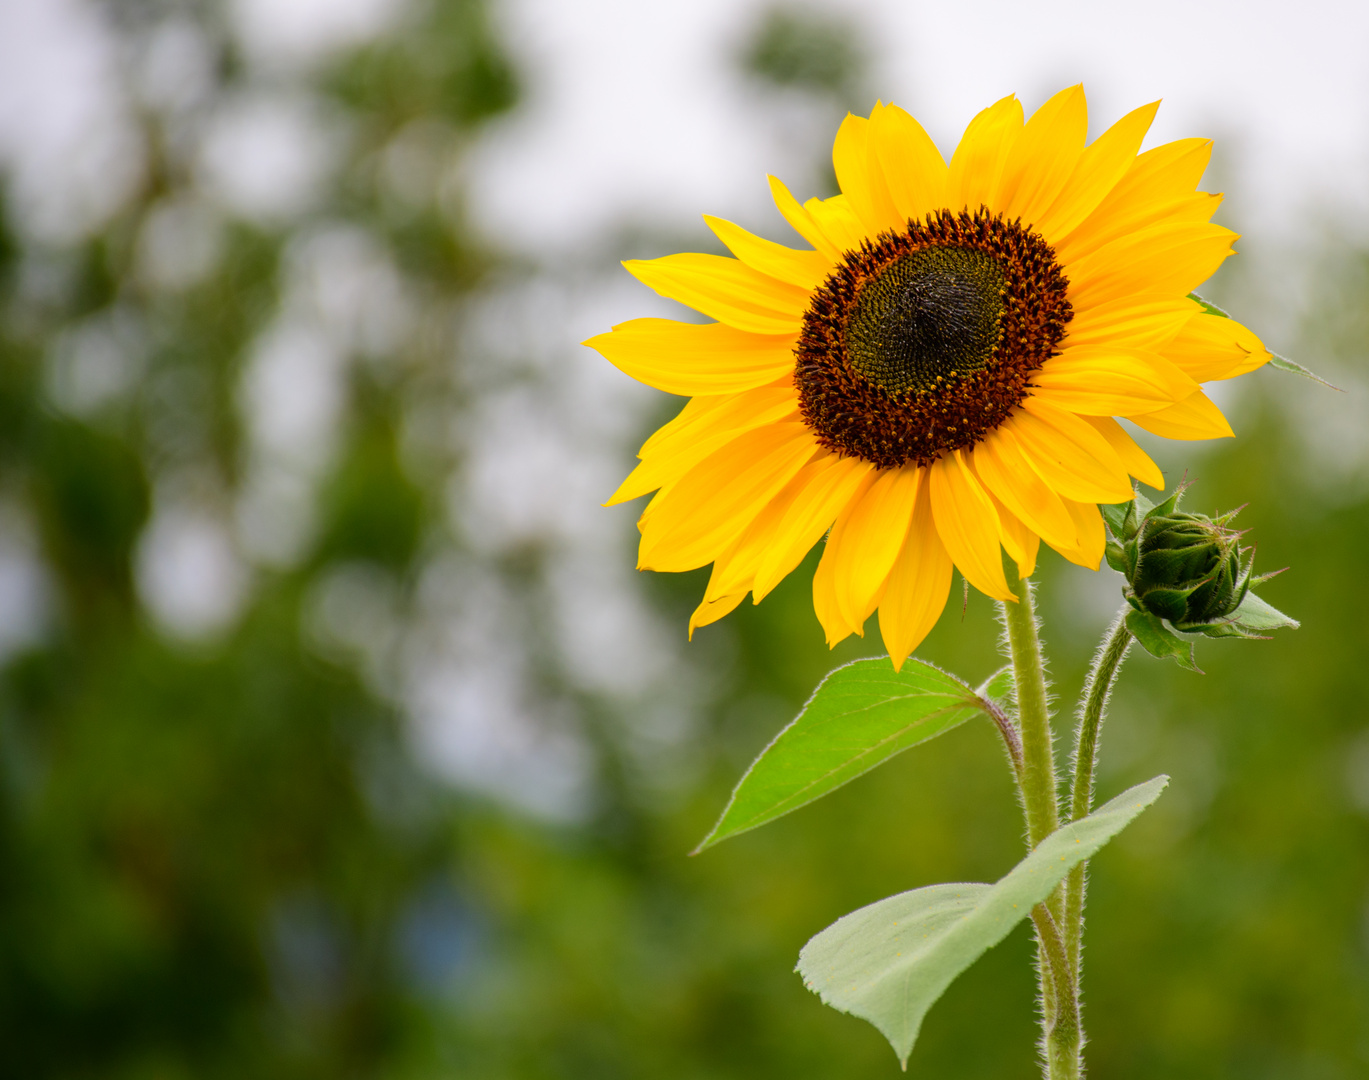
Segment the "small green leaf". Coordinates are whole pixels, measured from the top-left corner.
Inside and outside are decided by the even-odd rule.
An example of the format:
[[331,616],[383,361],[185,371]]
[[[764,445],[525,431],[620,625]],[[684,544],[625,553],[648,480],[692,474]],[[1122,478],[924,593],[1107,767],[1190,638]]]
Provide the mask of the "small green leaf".
[[1006,702],[1012,698],[1015,688],[1013,670],[1011,665],[1006,665],[997,671],[978,687],[975,692],[977,696],[1000,702]]
[[1157,798],[1169,780],[1161,775],[1122,794],[1087,817],[1054,832],[997,884],[946,884],[917,889],[874,903],[842,918],[810,940],[801,951],[797,969],[810,989],[814,990],[827,1005],[870,1021],[887,1037],[905,1068],[925,1015],[951,982],[981,955],[1006,937],[1017,923],[1028,916],[1035,905],[1044,901],[1071,869],[1094,854]]
[[833,671],[822,682],[797,718],[759,755],[738,784],[718,823],[696,849],[696,853],[726,838],[762,825],[813,801],[870,770],[900,752],[950,730],[980,713],[983,706],[969,685],[925,662],[909,658],[896,673],[886,657],[856,661]]
[[[1338,387],[1317,375],[1305,367],[1280,355],[1271,353],[1270,366],[1282,370],[1301,375],[1336,391],[1343,392],[1342,388]],[[1195,293],[1191,293],[1188,298],[1197,302],[1204,308],[1206,313],[1225,318],[1231,318],[1229,313],[1205,300]]]
[[1161,619],[1153,615],[1134,610],[1127,613],[1126,624],[1133,637],[1152,655],[1160,659],[1171,658],[1185,669],[1201,673],[1193,659],[1193,643],[1180,638],[1166,627]]
[[1270,630],[1285,628],[1299,628],[1299,622],[1274,608],[1254,593],[1248,592],[1235,612],[1233,621],[1244,629],[1253,631]]

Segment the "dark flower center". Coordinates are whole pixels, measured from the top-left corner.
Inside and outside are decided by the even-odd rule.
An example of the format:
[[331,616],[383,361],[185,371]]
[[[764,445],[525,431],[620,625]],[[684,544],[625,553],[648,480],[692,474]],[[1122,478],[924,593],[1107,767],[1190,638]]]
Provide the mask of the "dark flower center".
[[1004,280],[1003,270],[993,256],[979,249],[959,247],[927,247],[897,258],[862,286],[848,324],[845,343],[854,370],[892,395],[909,390],[936,390],[938,383],[987,366],[998,340]]
[[982,210],[974,214],[940,212],[898,234],[886,233],[850,252],[813,296],[796,352],[796,378],[803,417],[825,447],[889,468],[912,461],[925,466],[947,451],[971,447],[1002,422],[1030,390],[1029,375],[1055,354],[1072,312],[1066,293],[1067,284],[1051,248],[1037,233]]

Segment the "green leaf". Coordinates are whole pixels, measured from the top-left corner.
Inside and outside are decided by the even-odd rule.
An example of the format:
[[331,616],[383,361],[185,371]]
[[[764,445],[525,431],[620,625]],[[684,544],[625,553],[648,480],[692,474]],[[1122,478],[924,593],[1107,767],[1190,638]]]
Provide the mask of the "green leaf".
[[800,953],[797,971],[827,1005],[870,1021],[887,1037],[905,1068],[925,1014],[952,981],[1050,895],[1073,867],[1092,856],[1159,796],[1169,779],[1161,775],[1122,794],[1087,817],[1054,832],[997,884],[939,884],[898,894],[847,915],[811,939]]
[[[1280,355],[1271,353],[1270,366],[1282,370],[1301,375],[1336,391],[1343,392],[1342,388],[1338,387],[1317,375],[1305,367]],[[1191,293],[1188,298],[1197,302],[1204,308],[1206,313],[1225,318],[1231,318],[1229,313],[1205,300],[1195,293]]]
[[981,712],[983,705],[968,684],[924,662],[909,658],[897,673],[886,657],[856,661],[830,672],[796,719],[759,755],[738,784],[718,823],[694,852],[775,819],[813,801],[865,773],[904,750],[950,730]]
[[1007,702],[1013,697],[1015,686],[1012,665],[1006,665],[997,671],[980,685],[975,692],[979,697],[999,702]]
[[1234,614],[1233,621],[1244,629],[1253,631],[1270,630],[1285,628],[1299,628],[1299,622],[1274,608],[1254,593],[1248,591]]
[[1126,624],[1133,637],[1152,655],[1160,659],[1171,658],[1185,669],[1201,673],[1193,659],[1193,643],[1180,638],[1165,626],[1161,619],[1153,615],[1137,611],[1127,613]]

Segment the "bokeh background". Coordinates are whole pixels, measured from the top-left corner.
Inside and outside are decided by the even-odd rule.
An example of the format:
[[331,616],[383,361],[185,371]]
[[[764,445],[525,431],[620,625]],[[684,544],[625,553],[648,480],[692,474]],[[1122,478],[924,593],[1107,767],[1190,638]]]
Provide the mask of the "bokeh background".
[[[494,1080],[894,1077],[895,1058],[872,1027],[823,1008],[791,972],[799,946],[840,914],[892,892],[940,880],[995,880],[1019,858],[1020,828],[1007,771],[988,725],[968,725],[775,825],[689,859],[738,775],[836,661],[878,652],[877,634],[828,654],[807,597],[812,560],[769,599],[685,640],[684,627],[707,573],[660,578],[634,572],[632,508],[602,509],[642,437],[681,403],[634,384],[577,342],[619,320],[673,311],[616,267],[621,258],[715,249],[700,210],[786,237],[765,196],[767,170],[804,195],[831,193],[830,141],[842,113],[892,99],[919,115],[947,153],[974,111],[1014,90],[1030,107],[1083,78],[1098,131],[1135,104],[1166,97],[1151,143],[1194,134],[1219,138],[1207,187],[1232,193],[1219,218],[1246,236],[1210,289],[1278,349],[1328,376],[1343,394],[1269,370],[1220,391],[1239,436],[1220,445],[1149,445],[1198,510],[1245,509],[1262,569],[1292,566],[1264,594],[1305,624],[1271,642],[1203,644],[1200,677],[1140,656],[1129,661],[1103,741],[1103,795],[1164,771],[1175,777],[1164,799],[1095,861],[1086,986],[1091,1066],[1098,1077],[1336,1080],[1369,1076],[1369,569],[1369,10],[1358,5],[1227,3],[853,3],[790,7],[745,0],[644,4],[623,0],[3,0],[0,20],[0,1075],[29,1078],[462,1078]],[[1022,928],[954,985],[929,1017],[910,1075],[1005,1080],[1035,1076],[1030,941]],[[1065,715],[1092,646],[1119,601],[1118,580],[1044,558],[1040,576],[1052,669]],[[950,608],[920,654],[977,680],[998,666],[991,606],[975,594]]]

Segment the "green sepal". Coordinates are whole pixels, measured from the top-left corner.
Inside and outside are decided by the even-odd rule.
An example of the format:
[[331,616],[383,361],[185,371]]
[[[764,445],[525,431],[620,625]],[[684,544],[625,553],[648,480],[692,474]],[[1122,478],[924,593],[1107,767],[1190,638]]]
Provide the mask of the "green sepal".
[[929,886],[889,897],[847,915],[811,939],[800,953],[797,971],[827,1005],[869,1021],[886,1036],[905,1068],[926,1013],[955,978],[1001,940],[1078,865],[1094,854],[1160,796],[1169,778],[1162,775],[1127,791],[1079,821],[1066,825],[1044,839],[1024,860],[995,884],[950,884]]
[[1106,540],[1104,555],[1109,566],[1120,573],[1127,574],[1129,567],[1125,548],[1115,540]]
[[935,737],[987,711],[986,703],[965,682],[923,661],[910,658],[896,672],[887,657],[856,661],[833,670],[817,688],[798,716],[762,751],[738,783],[717,824],[695,850],[696,854],[716,843],[769,822],[818,799],[913,746]]
[[1194,661],[1192,643],[1181,638],[1165,626],[1161,619],[1150,613],[1134,610],[1127,613],[1126,624],[1134,639],[1153,656],[1162,659],[1172,659],[1187,670],[1202,673]]
[[1146,607],[1152,614],[1176,623],[1182,619],[1187,609],[1187,600],[1195,588],[1181,589],[1156,588],[1151,590],[1145,595],[1144,602]]
[[1280,355],[1271,353],[1270,366],[1285,371],[1300,375],[1338,392],[1346,392],[1341,388],[1317,375],[1304,366]]
[[[1278,354],[1271,353],[1270,366],[1285,371],[1303,376],[1339,392],[1344,392],[1342,388],[1338,387],[1314,373],[1307,368]],[[1225,318],[1232,318],[1227,312],[1202,298],[1195,293],[1190,293],[1188,298],[1198,302],[1204,309],[1207,314]]]
[[1124,541],[1129,540],[1136,530],[1136,509],[1134,501],[1129,501],[1124,503],[1114,504],[1099,504],[1099,510],[1111,533],[1119,540]]

